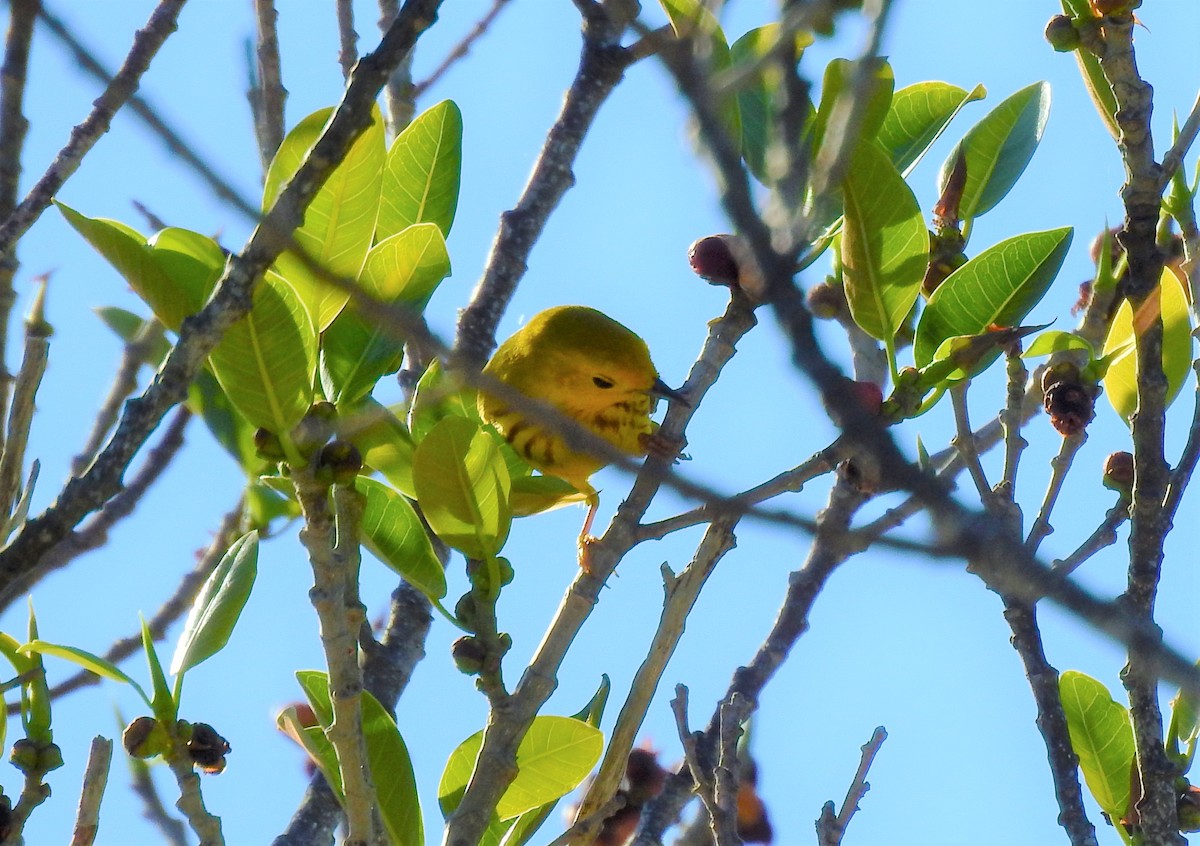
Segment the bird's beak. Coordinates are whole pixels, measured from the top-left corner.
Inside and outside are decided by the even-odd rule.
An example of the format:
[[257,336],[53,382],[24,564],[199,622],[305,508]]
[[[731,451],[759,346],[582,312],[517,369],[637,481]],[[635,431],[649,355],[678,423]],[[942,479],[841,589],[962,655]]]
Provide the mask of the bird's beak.
[[653,396],[665,398],[678,403],[687,408],[692,408],[691,404],[687,398],[679,391],[671,388],[660,379],[656,378],[648,392]]

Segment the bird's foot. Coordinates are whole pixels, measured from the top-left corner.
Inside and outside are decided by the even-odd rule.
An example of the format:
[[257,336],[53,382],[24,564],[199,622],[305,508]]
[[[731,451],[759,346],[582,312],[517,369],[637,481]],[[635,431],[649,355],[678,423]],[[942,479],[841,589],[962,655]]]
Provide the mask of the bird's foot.
[[600,539],[586,532],[581,534],[578,540],[578,563],[581,570],[586,573],[592,574],[590,553],[593,546],[598,543]]
[[687,445],[686,438],[681,436],[676,438],[663,435],[660,430],[650,434],[642,434],[639,438],[640,444],[648,456],[661,459],[670,462],[676,461],[680,453]]

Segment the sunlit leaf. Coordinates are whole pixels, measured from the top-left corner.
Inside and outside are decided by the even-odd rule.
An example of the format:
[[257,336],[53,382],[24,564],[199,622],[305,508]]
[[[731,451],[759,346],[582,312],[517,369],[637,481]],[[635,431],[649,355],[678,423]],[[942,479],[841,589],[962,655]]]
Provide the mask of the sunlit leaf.
[[[404,339],[383,327],[368,314],[361,314],[353,306],[343,309],[321,336],[321,378],[327,397],[338,404],[354,403],[370,392],[381,377],[397,371],[403,359]],[[360,282],[366,292],[388,304],[409,306],[418,311],[422,309],[439,282],[450,274],[450,263],[441,231],[431,223],[413,225],[373,247],[366,260]]]
[[1177,397],[1191,370],[1193,345],[1188,304],[1182,283],[1170,268],[1164,268],[1159,285],[1142,306],[1135,321],[1131,305],[1127,299],[1119,306],[1103,348],[1106,355],[1114,354],[1103,381],[1104,391],[1116,412],[1128,423],[1137,408],[1137,354],[1135,333],[1140,334],[1157,317],[1161,316],[1163,327],[1162,364],[1168,383],[1167,406]]
[[141,693],[141,688],[139,684],[112,662],[85,650],[39,640],[35,640],[21,645],[19,650],[20,654],[38,654],[51,656],[66,660],[100,677],[131,685]]
[[845,219],[841,242],[841,256],[847,301],[856,324],[873,337],[890,343],[916,300],[928,260],[929,240],[919,205],[911,190],[881,149],[873,143],[860,145],[847,171],[844,183]]
[[1088,353],[1089,359],[1094,357],[1094,350],[1090,342],[1074,333],[1058,330],[1051,330],[1041,334],[1024,350],[1022,357],[1027,359],[1055,353],[1076,350]]
[[[826,67],[822,84],[820,102],[809,130],[812,150],[817,154],[826,142],[827,128],[839,101],[845,96],[866,96],[866,104],[854,137],[855,148],[849,152],[853,156],[859,148],[866,146],[877,136],[888,115],[894,89],[894,72],[885,58],[879,57],[870,60],[866,72],[867,91],[863,95],[850,91],[855,82],[857,63],[847,59],[834,59]],[[846,139],[832,137],[831,143],[840,144]]]
[[447,594],[445,574],[441,563],[434,552],[420,519],[406,499],[380,482],[360,476],[356,481],[356,488],[366,499],[360,530],[363,542],[375,557],[401,575],[407,582],[433,600],[439,600]]
[[[373,695],[364,690],[360,699],[363,733],[367,748],[370,771],[384,825],[393,846],[424,846],[423,826],[413,770],[408,750],[393,719]],[[331,785],[340,802],[344,796],[335,752],[322,731],[332,725],[333,717],[326,673],[313,671],[300,671],[295,674],[321,726],[306,728],[300,726],[294,712],[281,714],[281,723],[287,726],[288,734],[302,743]]]
[[225,265],[224,253],[210,238],[185,230],[167,229],[147,243],[146,239],[133,229],[117,221],[87,217],[61,203],[55,203],[65,218],[123,277],[167,328],[178,332],[183,318],[199,311],[207,300]]
[[452,375],[446,375],[439,359],[435,359],[418,381],[409,414],[408,427],[414,439],[419,442],[444,418],[453,416],[479,421],[475,389],[466,388]]
[[340,410],[341,415],[342,437],[353,443],[359,450],[363,458],[364,465],[383,475],[394,488],[414,499],[416,495],[412,479],[412,462],[415,446],[406,426],[387,408],[368,396],[360,403],[347,410]]
[[1060,676],[1059,691],[1067,721],[1072,746],[1080,761],[1080,768],[1090,791],[1102,809],[1114,821],[1123,819],[1129,810],[1132,765],[1134,758],[1134,738],[1127,710],[1113,700],[1106,688],[1098,681],[1078,671],[1065,671]]
[[[534,720],[516,753],[517,777],[508,787],[497,806],[496,813],[500,820],[511,819],[561,797],[579,785],[598,761],[603,747],[603,737],[599,730],[589,724],[569,717],[539,716]],[[457,806],[473,771],[484,733],[478,732],[462,743],[450,756],[438,788],[439,802],[445,815],[449,815]]]
[[470,557],[482,559],[497,554],[507,538],[512,516],[509,503],[510,477],[493,438],[474,421],[459,417],[447,417],[438,423],[417,446],[413,463],[414,483],[425,518],[441,539]]
[[143,616],[141,620],[141,634],[143,650],[146,656],[151,679],[152,698],[151,703],[154,715],[158,720],[173,722],[177,717],[178,704],[175,700],[155,648],[152,634]]
[[257,573],[258,533],[251,531],[234,541],[203,585],[193,604],[173,656],[170,672],[174,675],[187,671],[218,652],[225,646],[250,595]]
[[993,208],[1012,188],[1027,166],[1040,141],[1049,114],[1050,94],[1048,83],[1040,82],[1023,88],[1000,103],[969,131],[946,159],[938,178],[939,195],[944,190],[959,152],[965,156],[967,177],[959,209],[961,220],[970,221]]
[[[384,132],[381,114],[376,106],[373,110],[373,122],[356,141],[316,194],[306,210],[303,224],[294,233],[295,240],[315,262],[338,276],[356,279],[371,245],[379,211],[385,153]],[[324,130],[334,111],[328,107],[309,115],[288,133],[270,166],[265,180],[263,208],[269,210],[287,181],[292,178]],[[293,252],[279,256],[274,268],[296,291],[319,330],[330,323],[346,302],[349,294],[320,280]]]
[[311,406],[313,377],[316,367],[317,339],[307,311],[287,283],[269,273],[256,287],[251,312],[233,325],[210,355],[209,362],[218,381],[235,407],[253,426],[265,428],[276,433],[287,433]]
[[969,92],[944,82],[930,81],[907,86],[895,92],[891,100],[890,107],[876,137],[898,170],[905,175],[911,170],[959,112],[967,103],[985,98],[987,92],[981,84]]
[[381,242],[414,224],[428,222],[436,225],[444,236],[449,234],[456,212],[460,185],[463,129],[461,113],[454,101],[447,100],[434,105],[412,121],[396,139],[387,155],[376,240]]
[[1040,301],[1061,267],[1072,239],[1072,229],[1070,227],[1014,236],[984,251],[951,274],[934,293],[923,311],[917,327],[914,343],[914,361],[919,368],[929,364],[939,346],[948,338],[961,335],[979,335],[992,326],[1013,327]]

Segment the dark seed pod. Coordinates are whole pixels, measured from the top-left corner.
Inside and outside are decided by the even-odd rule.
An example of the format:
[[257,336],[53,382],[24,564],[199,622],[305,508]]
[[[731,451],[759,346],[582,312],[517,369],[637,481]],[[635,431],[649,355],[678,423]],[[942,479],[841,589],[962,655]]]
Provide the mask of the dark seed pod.
[[122,736],[122,743],[126,751],[130,756],[141,759],[147,759],[163,754],[169,749],[170,741],[166,733],[157,720],[149,716],[142,716],[133,720],[125,729]]
[[1095,416],[1095,399],[1099,392],[1095,383],[1085,383],[1077,366],[1069,362],[1060,362],[1047,369],[1043,374],[1042,382],[1044,407],[1055,429],[1065,437],[1080,433]]
[[191,725],[191,735],[184,746],[192,761],[203,771],[210,774],[219,774],[225,769],[227,764],[225,756],[231,752],[230,743],[206,723],[196,723]]

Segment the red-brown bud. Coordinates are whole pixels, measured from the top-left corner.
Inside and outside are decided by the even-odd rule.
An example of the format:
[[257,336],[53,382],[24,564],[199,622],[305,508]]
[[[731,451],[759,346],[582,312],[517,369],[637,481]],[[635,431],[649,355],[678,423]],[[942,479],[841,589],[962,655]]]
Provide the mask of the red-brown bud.
[[1103,483],[1105,487],[1127,496],[1131,494],[1135,475],[1134,455],[1126,451],[1119,451],[1111,454],[1106,458],[1103,469]]

